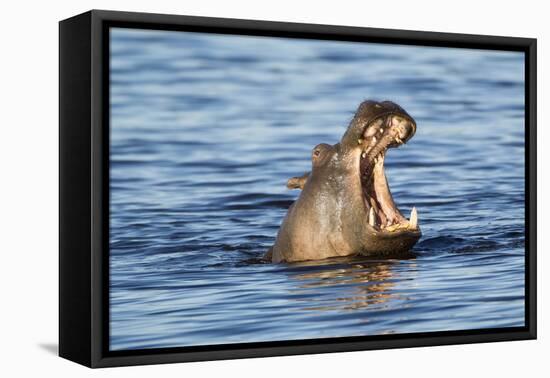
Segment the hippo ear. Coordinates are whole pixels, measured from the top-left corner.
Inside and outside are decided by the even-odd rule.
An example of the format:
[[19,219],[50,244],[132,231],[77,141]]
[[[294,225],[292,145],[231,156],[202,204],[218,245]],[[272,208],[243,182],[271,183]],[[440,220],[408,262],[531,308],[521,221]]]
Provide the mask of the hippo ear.
[[297,177],[293,177],[287,180],[287,188],[290,189],[303,189],[305,185],[310,174],[310,172],[306,172],[304,175]]

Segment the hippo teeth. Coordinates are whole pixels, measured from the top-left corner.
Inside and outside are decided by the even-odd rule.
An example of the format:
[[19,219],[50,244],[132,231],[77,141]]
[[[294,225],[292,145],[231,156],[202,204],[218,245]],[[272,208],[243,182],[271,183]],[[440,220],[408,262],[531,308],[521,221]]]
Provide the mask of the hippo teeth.
[[386,230],[392,232],[392,231],[401,230],[417,230],[418,228],[418,217],[416,207],[413,207],[409,220],[404,222],[400,223],[393,224],[386,227]]
[[409,220],[409,224],[412,228],[416,229],[417,228],[418,218],[416,207],[413,207],[411,211],[411,214]]
[[374,227],[375,225],[375,218],[374,209],[375,208],[371,207],[369,212],[368,221],[370,225]]

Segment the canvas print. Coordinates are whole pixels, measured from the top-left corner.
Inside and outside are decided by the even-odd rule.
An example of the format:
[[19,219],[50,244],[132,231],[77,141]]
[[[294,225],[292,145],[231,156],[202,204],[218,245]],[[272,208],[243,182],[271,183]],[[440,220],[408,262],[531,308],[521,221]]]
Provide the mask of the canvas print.
[[116,351],[245,343],[523,327],[525,322],[525,61],[523,52],[153,30],[112,27],[109,32],[109,350]]

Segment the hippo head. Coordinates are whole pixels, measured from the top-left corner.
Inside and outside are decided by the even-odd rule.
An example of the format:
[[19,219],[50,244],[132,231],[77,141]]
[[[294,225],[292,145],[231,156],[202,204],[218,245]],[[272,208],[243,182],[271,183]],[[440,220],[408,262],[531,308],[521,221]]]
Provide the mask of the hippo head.
[[413,208],[408,220],[397,207],[390,192],[384,169],[385,154],[389,148],[396,148],[409,141],[416,132],[416,124],[413,118],[397,104],[389,101],[380,102],[365,101],[360,106],[340,142],[334,145],[318,144],[312,151],[312,171],[300,177],[291,178],[287,184],[288,188],[302,188],[300,196],[289,209],[278,233],[276,241],[268,254],[273,262],[286,262],[321,259],[331,257],[361,254],[367,255],[396,254],[408,252],[421,236],[416,208]]

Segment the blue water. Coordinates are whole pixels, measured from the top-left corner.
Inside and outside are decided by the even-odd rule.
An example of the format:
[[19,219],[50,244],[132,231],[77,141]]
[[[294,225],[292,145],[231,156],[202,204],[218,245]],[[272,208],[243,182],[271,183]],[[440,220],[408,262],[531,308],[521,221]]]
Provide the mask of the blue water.
[[[524,326],[524,69],[522,53],[215,35],[174,32],[113,29],[111,39],[110,348],[116,350],[365,335]],[[366,98],[392,100],[404,107],[418,122],[417,134],[406,146],[387,152],[386,172],[396,202],[405,215],[416,205],[423,236],[410,258],[386,260],[351,258],[278,265],[262,262],[260,258],[272,243],[286,210],[300,192],[285,189],[286,179],[309,170],[311,148],[320,142],[337,143],[359,103]]]

